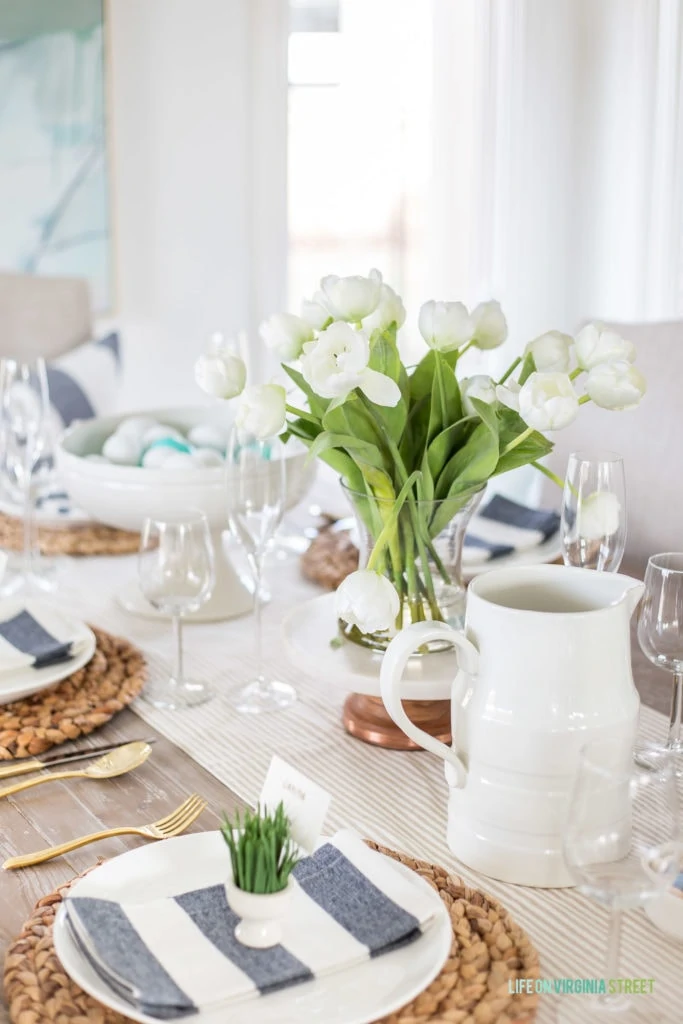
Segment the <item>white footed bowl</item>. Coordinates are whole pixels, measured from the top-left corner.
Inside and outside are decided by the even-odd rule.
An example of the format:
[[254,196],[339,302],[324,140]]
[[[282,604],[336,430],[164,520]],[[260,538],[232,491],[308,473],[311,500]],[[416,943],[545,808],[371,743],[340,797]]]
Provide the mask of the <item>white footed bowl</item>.
[[[214,423],[228,429],[232,416],[225,406],[153,410],[94,419],[75,424],[65,432],[57,451],[59,473],[72,502],[97,521],[125,530],[140,531],[147,516],[163,516],[190,508],[199,509],[206,515],[212,532],[216,561],[216,581],[212,597],[200,611],[188,617],[200,621],[217,621],[243,614],[253,607],[253,596],[249,583],[238,576],[222,545],[221,534],[226,529],[231,469],[228,465],[171,469],[121,465],[91,460],[86,456],[101,453],[103,443],[123,420],[135,415],[147,415],[160,422],[179,429],[184,434],[196,424]],[[302,500],[315,475],[315,465],[306,463],[307,449],[299,442],[291,438],[285,447],[286,477],[285,508],[291,508]],[[163,615],[147,604],[134,580],[117,598],[127,611],[147,617]]]
[[[66,431],[57,450],[57,461],[60,475],[72,502],[97,520],[111,526],[130,531],[140,530],[146,517],[167,514],[190,507],[203,510],[213,530],[226,528],[229,478],[230,466],[193,467],[186,469],[154,469],[97,462],[84,457],[100,453],[104,442],[121,421],[135,415],[148,415],[185,433],[193,426],[202,423],[214,423],[228,427],[232,418],[225,407],[214,407],[154,410],[93,419],[75,424]],[[307,449],[294,438],[286,444],[286,508],[291,508],[303,498],[314,477],[315,466],[306,464]]]

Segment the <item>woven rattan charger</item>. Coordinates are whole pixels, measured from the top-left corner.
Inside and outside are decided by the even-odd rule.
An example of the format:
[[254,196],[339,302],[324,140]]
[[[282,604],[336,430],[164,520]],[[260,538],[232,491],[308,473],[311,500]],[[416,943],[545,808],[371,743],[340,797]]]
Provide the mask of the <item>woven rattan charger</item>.
[[[139,547],[139,534],[93,522],[78,525],[65,523],[62,527],[38,527],[38,540],[41,552],[47,556],[69,555],[73,556],[118,555],[136,553]],[[12,551],[20,551],[23,547],[23,524],[21,519],[0,512],[0,548]]]
[[11,759],[38,756],[53,746],[77,739],[103,725],[132,701],[142,691],[146,678],[146,666],[142,652],[128,641],[98,629],[93,629],[96,639],[96,650],[90,662],[55,686],[24,699],[0,707],[0,763]]
[[[538,956],[529,939],[495,900],[463,885],[460,879],[443,868],[419,861],[371,843],[372,847],[399,861],[418,873],[436,889],[449,911],[453,928],[453,941],[449,957],[439,975],[425,991],[409,1004],[383,1020],[382,1024],[427,1024],[433,1022],[456,1024],[531,1024],[536,1014],[537,996],[509,993],[508,979],[538,977]],[[72,881],[39,901],[20,935],[8,949],[4,971],[4,988],[12,1024],[127,1024],[128,1019],[100,1005],[66,975],[54,951],[52,928],[58,907],[71,885]]]

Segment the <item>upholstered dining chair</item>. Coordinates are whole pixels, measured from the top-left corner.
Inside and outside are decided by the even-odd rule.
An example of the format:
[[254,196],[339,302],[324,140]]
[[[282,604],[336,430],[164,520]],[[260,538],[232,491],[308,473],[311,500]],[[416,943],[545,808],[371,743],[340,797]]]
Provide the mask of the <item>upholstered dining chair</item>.
[[[624,458],[627,494],[628,532],[624,566],[628,571],[643,572],[650,553],[683,549],[683,320],[645,324],[612,324],[624,337],[633,341],[638,350],[637,364],[647,379],[648,390],[640,406],[634,411],[615,413],[588,404],[572,426],[556,434],[554,451],[547,461],[551,469],[564,477],[569,454],[576,450],[608,449],[619,452]],[[556,486],[547,481],[542,498],[544,504],[560,506],[561,497]]]
[[16,273],[0,273],[0,357],[18,357],[25,359],[40,357],[53,359],[88,341],[92,336],[93,325],[88,284],[83,278],[50,277]]

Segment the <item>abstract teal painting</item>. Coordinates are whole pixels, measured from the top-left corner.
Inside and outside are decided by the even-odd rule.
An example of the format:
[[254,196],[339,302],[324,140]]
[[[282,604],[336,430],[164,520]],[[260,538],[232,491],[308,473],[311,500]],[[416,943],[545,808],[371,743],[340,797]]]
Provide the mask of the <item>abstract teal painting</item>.
[[104,18],[103,0],[0,0],[0,269],[42,274],[80,276],[89,279],[94,310],[101,311],[111,308],[111,250],[106,133]]

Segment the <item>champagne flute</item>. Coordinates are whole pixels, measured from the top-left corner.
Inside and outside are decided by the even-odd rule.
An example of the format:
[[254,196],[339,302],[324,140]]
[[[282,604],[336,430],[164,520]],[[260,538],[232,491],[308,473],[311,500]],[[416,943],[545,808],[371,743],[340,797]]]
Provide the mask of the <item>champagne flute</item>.
[[645,576],[645,593],[642,601],[638,624],[638,639],[643,652],[653,664],[673,674],[673,684],[670,721],[667,747],[677,755],[683,754],[683,553],[670,552],[650,556]]
[[608,451],[588,452],[578,451],[571,454],[569,458],[563,496],[560,532],[564,564],[617,573],[623,557],[626,538],[626,515],[623,459],[620,455]]
[[618,1022],[622,1024],[657,1024],[659,1018],[650,1003],[631,1000],[629,996],[619,992],[618,977],[623,912],[640,907],[671,885],[679,869],[679,833],[678,806],[673,754],[661,746],[645,745],[637,749],[634,763],[630,736],[590,742],[583,748],[566,823],[563,846],[566,863],[584,894],[608,907],[611,915],[605,973],[606,992],[585,1003],[583,1021]]
[[21,594],[28,595],[38,590],[45,589],[37,571],[38,550],[34,543],[34,476],[36,468],[48,446],[50,434],[50,410],[46,366],[42,358],[26,361],[6,357],[0,363],[0,433],[4,450],[4,468],[9,478],[18,488],[22,496],[23,548],[20,569],[2,588],[2,593],[16,595]]
[[283,514],[285,495],[285,462],[282,442],[277,439],[259,440],[246,434],[236,425],[231,432],[228,448],[228,516],[231,533],[244,548],[253,576],[256,661],[257,665],[256,677],[239,690],[235,698],[235,706],[238,711],[253,714],[286,708],[296,700],[296,691],[290,684],[266,677],[263,657],[262,620],[263,595],[262,591],[264,558]]
[[155,707],[172,710],[204,703],[214,695],[211,687],[205,682],[185,679],[183,663],[182,619],[187,613],[198,610],[211,596],[215,580],[214,552],[207,519],[201,512],[192,509],[145,519],[142,531],[138,564],[140,586],[143,594],[152,606],[171,615],[175,642],[175,669],[169,680],[147,686],[143,693],[144,698]]

